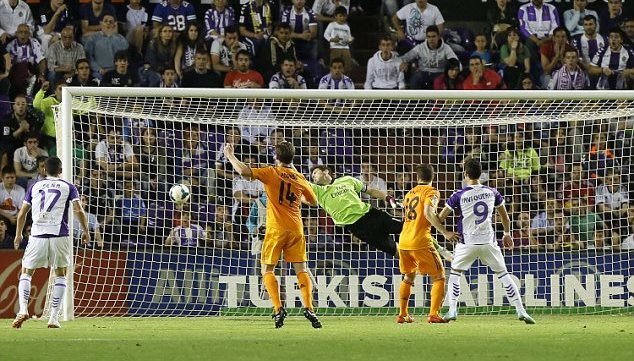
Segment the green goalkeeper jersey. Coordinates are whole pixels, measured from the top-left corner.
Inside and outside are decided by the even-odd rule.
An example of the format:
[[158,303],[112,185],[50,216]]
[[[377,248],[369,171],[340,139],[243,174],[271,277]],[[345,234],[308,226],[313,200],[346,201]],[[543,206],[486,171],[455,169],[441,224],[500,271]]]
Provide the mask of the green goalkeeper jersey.
[[349,176],[345,176],[340,178],[335,179],[333,183],[329,185],[319,185],[311,183],[312,188],[316,195],[319,204],[330,216],[336,225],[349,225],[354,223],[370,211],[371,206],[360,199],[359,193],[366,190],[366,186],[359,180]]

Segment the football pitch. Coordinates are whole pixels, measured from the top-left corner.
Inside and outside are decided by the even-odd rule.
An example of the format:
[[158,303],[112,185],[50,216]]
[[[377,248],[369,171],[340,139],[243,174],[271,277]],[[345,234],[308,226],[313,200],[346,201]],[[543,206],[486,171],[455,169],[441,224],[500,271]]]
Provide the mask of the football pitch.
[[394,317],[322,317],[323,329],[312,329],[309,322],[300,316],[289,316],[284,327],[276,330],[270,318],[255,317],[161,318],[83,318],[63,323],[61,329],[47,329],[45,321],[27,321],[21,329],[11,329],[11,319],[0,320],[0,359],[4,361],[13,360],[230,360],[420,360],[631,360],[634,356],[634,315],[536,315],[537,325],[527,325],[510,315],[464,316],[449,324],[426,324],[420,315],[413,324],[396,325]]

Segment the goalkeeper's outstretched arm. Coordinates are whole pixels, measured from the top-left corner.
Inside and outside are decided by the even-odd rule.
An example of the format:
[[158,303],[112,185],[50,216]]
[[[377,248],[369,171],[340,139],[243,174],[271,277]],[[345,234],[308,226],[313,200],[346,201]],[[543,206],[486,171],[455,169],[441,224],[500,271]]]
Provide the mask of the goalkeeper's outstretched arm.
[[366,188],[368,189],[364,192],[372,197],[382,200],[383,200],[390,206],[394,209],[401,207],[402,207],[396,199],[392,196],[383,191],[377,189],[371,188]]

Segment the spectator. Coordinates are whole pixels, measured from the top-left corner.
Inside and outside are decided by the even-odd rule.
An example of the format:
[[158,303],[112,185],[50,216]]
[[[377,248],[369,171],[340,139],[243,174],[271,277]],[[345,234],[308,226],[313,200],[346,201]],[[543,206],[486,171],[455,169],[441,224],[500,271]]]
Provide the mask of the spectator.
[[149,64],[150,68],[156,75],[156,77],[161,77],[157,74],[160,74],[164,68],[174,66],[174,60],[176,49],[176,42],[173,31],[171,26],[167,24],[163,24],[159,26],[158,35],[151,40],[147,47],[145,55],[145,65]]
[[47,156],[38,156],[36,159],[37,168],[37,172],[34,177],[29,180],[25,189],[29,189],[38,181],[43,179],[47,176],[46,171],[45,163],[48,158]]
[[179,87],[177,81],[176,82],[177,76],[176,70],[172,67],[165,67],[161,75],[161,81],[159,85],[159,87],[164,88],[175,88]]
[[555,226],[552,235],[548,235],[547,245],[547,249],[553,249],[558,251],[573,250],[578,250],[586,247],[579,240],[571,234],[569,218],[559,211],[555,217]]
[[217,204],[216,209],[215,220],[211,227],[209,240],[214,240],[214,247],[221,249],[240,249],[240,241],[237,235],[234,231],[234,225],[229,214],[227,205],[223,204]]
[[235,10],[231,7],[227,6],[227,0],[214,0],[212,7],[205,12],[204,21],[204,39],[209,42],[215,41],[217,38],[225,36],[225,29],[230,26],[236,26]]
[[197,49],[194,60],[194,68],[191,70],[183,74],[183,78],[181,83],[181,87],[188,88],[219,88],[223,86],[220,78],[215,72],[208,69],[209,57],[205,49]]
[[403,200],[408,192],[414,187],[414,183],[412,181],[412,174],[408,168],[404,168],[403,171],[396,172],[395,177],[393,182],[388,185],[389,194],[392,194],[395,198],[399,200]]
[[[88,56],[91,66],[93,77],[100,79],[109,71],[114,69],[114,56],[118,51],[127,50],[128,46],[127,40],[121,35],[117,33],[117,27],[115,17],[109,14],[104,14],[101,21],[101,31],[94,32],[87,41],[84,42],[85,46],[85,50]],[[104,1],[102,0],[92,0],[95,1]]]
[[597,89],[627,89],[627,80],[634,77],[634,52],[630,49],[623,46],[623,38],[622,31],[618,28],[614,28],[609,31],[608,44],[598,51],[590,64],[589,71],[590,74],[600,76],[596,86]]
[[538,247],[538,241],[531,232],[531,220],[529,212],[520,212],[515,222],[515,226],[512,233],[512,238],[514,242],[514,248]]
[[634,48],[634,18],[630,18],[630,19],[625,20],[622,27],[625,34],[624,44],[627,44],[630,48]]
[[246,50],[247,46],[239,41],[238,33],[236,28],[231,26],[225,29],[225,36],[217,39],[212,43],[210,51],[213,70],[223,78],[229,72],[233,70],[235,62],[235,56],[239,50]]
[[602,131],[594,132],[591,140],[590,151],[587,161],[587,167],[590,174],[591,178],[595,178],[603,176],[606,170],[618,166],[618,162],[616,159],[615,153],[608,139],[607,133]]
[[[587,16],[592,16],[596,21],[599,17],[595,10],[591,10],[586,8],[588,0],[573,0],[573,9],[566,10],[563,14],[564,23],[571,36],[575,36],[583,34],[585,30],[584,21]],[[598,27],[596,30],[599,31]]]
[[24,24],[28,26],[29,33],[34,32],[34,19],[30,8],[28,4],[22,0],[5,0],[0,3],[0,43],[5,44],[10,40],[18,36],[17,32],[20,25]]
[[129,67],[127,51],[122,50],[115,53],[114,59],[115,61],[115,68],[105,73],[102,82],[103,86],[118,87],[131,87],[136,86],[139,82],[136,72],[129,70]]
[[122,198],[115,199],[115,209],[117,213],[117,217],[121,225],[121,243],[137,244],[142,243],[142,235],[146,234],[147,216],[147,206],[143,199],[137,194],[132,180],[126,180],[124,183],[124,189]]
[[[196,124],[188,124],[183,132],[182,146],[178,148],[176,160],[176,174],[181,176],[183,180],[189,180],[191,183],[200,184],[203,177],[210,163],[210,155],[205,143],[200,141],[200,127]],[[195,178],[195,182],[191,181]]]
[[[256,179],[248,179],[238,175],[233,179],[232,188],[233,201],[232,214],[232,222],[235,224],[242,225],[246,223],[246,218],[252,202],[258,199],[264,192],[264,187],[263,183]],[[252,167],[258,167],[257,157],[253,155],[248,155],[243,158],[243,162]]]
[[525,40],[525,44],[529,49],[531,53],[531,58],[536,61],[539,54],[539,49],[543,43],[551,39],[554,31],[560,24],[559,15],[554,5],[548,4],[544,4],[544,0],[530,0],[532,1],[521,6],[518,11],[518,17],[520,24],[520,31]]
[[[82,185],[81,194],[86,196],[88,201],[85,209],[89,213],[96,214],[99,223],[111,230],[114,219],[115,212],[114,207],[114,200],[115,196],[113,190],[108,187],[107,180],[108,177],[106,172],[96,168],[90,169],[90,176],[88,177],[88,183]],[[109,234],[113,232],[105,232]]]
[[[597,19],[591,15],[587,15],[583,20],[584,33],[578,35],[573,38],[573,44],[579,54],[583,68],[589,72],[590,64],[596,53],[608,43],[607,39],[602,35],[597,32]],[[594,88],[598,79],[598,76],[592,76],[590,79],[590,86]]]
[[208,173],[208,179],[207,181],[209,194],[215,195],[221,199],[229,195],[228,190],[231,186],[234,175],[233,168],[224,155],[223,151],[225,144],[234,144],[235,153],[240,155],[257,154],[257,150],[241,137],[241,130],[237,127],[227,127],[225,131],[224,143],[220,145],[216,154],[215,165],[215,169]]
[[90,63],[86,58],[80,59],[75,62],[75,75],[67,79],[66,78],[66,83],[71,86],[99,86],[100,84],[99,79],[91,77],[91,72]]
[[387,35],[380,39],[379,44],[379,49],[368,61],[366,79],[364,85],[364,89],[388,89],[392,90],[401,89],[405,89],[404,72],[400,70],[401,61],[397,53],[393,49],[393,42],[391,37]]
[[264,85],[264,81],[262,76],[258,71],[250,69],[250,55],[247,50],[242,49],[237,52],[236,59],[236,69],[228,73],[224,80],[224,84],[225,88],[262,88]]
[[11,65],[11,54],[8,53],[4,45],[0,44],[0,96],[5,97],[9,94],[9,90],[11,86],[9,78],[10,71]]
[[257,256],[261,253],[262,243],[264,239],[266,228],[267,199],[266,192],[262,192],[260,198],[253,202],[250,208],[246,223],[246,227],[250,234],[251,242],[251,255]]
[[557,202],[554,198],[548,198],[545,203],[545,210],[538,213],[531,221],[531,235],[535,240],[537,245],[546,245],[554,243],[549,241],[548,243],[547,236],[554,233],[555,226],[556,210],[558,209]]
[[298,59],[302,61],[313,61],[317,60],[317,22],[315,15],[311,9],[305,6],[306,0],[292,0],[293,6],[288,7],[283,13],[281,18],[281,22],[290,24],[291,30],[291,37],[294,41]]
[[143,192],[143,199],[156,201],[165,199],[166,185],[169,181],[165,178],[174,174],[173,166],[168,168],[168,159],[165,147],[160,146],[157,142],[157,133],[155,128],[147,127],[142,130],[141,138],[141,142],[136,148],[135,153],[138,157],[138,170],[141,180],[141,188]]
[[138,162],[131,145],[123,139],[119,130],[115,126],[111,126],[107,129],[106,137],[97,144],[94,154],[97,166],[110,177],[115,178],[127,178],[131,177],[131,172],[137,167]]
[[574,48],[568,44],[569,40],[569,35],[567,29],[562,26],[558,26],[553,32],[553,37],[548,41],[543,42],[540,48],[541,61],[543,72],[541,80],[542,87],[546,89],[552,77],[552,72],[559,69],[563,65],[565,53],[570,50],[574,50]]
[[2,181],[0,192],[0,216],[7,218],[13,227],[15,226],[18,212],[22,206],[25,196],[25,189],[21,186],[16,184],[16,174],[13,168],[8,166],[6,166],[1,169]]
[[564,65],[553,73],[552,77],[548,85],[548,89],[553,90],[583,90],[589,85],[587,76],[583,69],[578,64],[578,56],[577,51],[573,48],[566,48],[563,59]]
[[[89,231],[91,232],[91,240],[95,240],[87,244],[83,247],[92,248],[96,247],[102,248],[104,245],[101,229],[101,226],[96,215],[89,212],[85,212],[88,224]],[[84,231],[80,224],[79,217],[73,217],[73,237],[75,241],[81,240]],[[88,205],[88,201],[86,195],[80,195],[80,203],[83,209]]]
[[44,113],[44,120],[41,132],[40,144],[48,151],[49,155],[54,156],[56,153],[56,135],[55,120],[53,106],[60,104],[62,99],[62,88],[67,85],[64,80],[56,82],[55,87],[55,93],[45,98],[45,94],[48,90],[50,85],[49,81],[45,81],[33,100],[33,106]]
[[523,73],[520,77],[520,85],[519,89],[524,90],[537,90],[537,88],[535,84],[532,79],[531,75],[528,73]]
[[512,178],[517,183],[526,182],[530,179],[531,175],[539,171],[541,168],[538,152],[532,147],[530,140],[525,140],[524,133],[523,131],[516,131],[514,135],[513,141],[508,143],[507,148],[500,157],[500,168],[506,171],[507,176]]
[[39,133],[44,123],[44,114],[39,110],[27,104],[26,96],[22,94],[17,94],[13,103],[12,112],[4,116],[2,123],[0,138],[0,154],[5,152],[9,155],[13,154],[14,150],[22,146],[23,142],[23,137],[30,133]]
[[191,222],[191,213],[185,211],[181,213],[180,221],[181,223],[178,227],[173,228],[164,243],[167,246],[197,247],[206,245],[207,239],[205,230],[197,224]]
[[[266,153],[267,139],[275,127],[269,124],[276,123],[273,111],[268,105],[256,100],[245,106],[240,112],[238,116],[238,122],[245,125],[241,129],[243,139],[260,149],[257,153]],[[247,156],[247,154],[243,154],[243,158]]]
[[172,26],[173,31],[179,34],[185,30],[187,23],[196,21],[196,11],[193,5],[186,1],[182,0],[165,0],[161,3],[156,5],[152,16],[153,28],[153,32],[155,37],[157,36],[159,29],[162,24],[168,24]]
[[250,48],[254,49],[254,54],[259,54],[262,47],[265,43],[267,39],[271,34],[273,29],[273,13],[270,5],[267,0],[249,0],[242,5],[239,21],[239,28],[240,34],[244,39],[245,43],[249,43]]
[[445,65],[445,69],[444,73],[438,76],[434,80],[434,90],[459,90],[463,89],[463,84],[464,78],[461,73],[461,65],[458,59],[451,58],[447,61]]
[[26,24],[22,24],[17,27],[16,33],[16,38],[7,44],[6,48],[11,57],[11,64],[9,77],[12,87],[13,94],[24,93],[28,96],[32,96],[36,79],[38,80],[40,84],[46,81],[47,71],[47,63],[40,45],[37,41],[31,37],[30,27]]
[[319,89],[355,89],[352,79],[344,74],[344,60],[340,58],[333,58],[330,63],[330,72],[321,78],[319,84]]
[[595,194],[593,185],[587,180],[587,177],[583,169],[583,165],[579,163],[574,163],[571,168],[570,179],[560,186],[559,190],[562,194],[565,208],[571,209],[574,199],[582,199],[585,204],[593,206],[595,202]]
[[54,83],[58,80],[63,80],[72,76],[75,72],[75,63],[80,59],[85,59],[86,57],[84,46],[74,41],[73,28],[71,27],[66,27],[61,30],[61,40],[54,43],[49,47],[47,55],[48,67],[49,72],[48,79],[50,82]]
[[487,37],[483,34],[479,34],[475,36],[474,42],[476,49],[471,54],[471,56],[477,55],[482,59],[485,64],[492,64],[492,58],[487,46]]
[[335,10],[339,7],[344,7],[348,11],[350,7],[350,0],[315,0],[312,7],[312,10],[315,15],[316,20],[320,22],[331,22],[335,21]]
[[417,69],[410,81],[410,87],[413,89],[432,89],[434,78],[444,71],[446,62],[450,59],[457,59],[456,55],[450,47],[440,37],[440,33],[438,27],[431,25],[426,28],[426,40],[413,48],[400,58],[404,63],[400,70],[405,71],[407,68],[407,64],[413,60],[417,60]]
[[183,73],[193,69],[195,56],[197,49],[206,49],[205,43],[198,25],[195,23],[189,23],[186,27],[185,31],[178,39],[174,60],[174,64],[176,72],[178,75],[179,79],[182,79]]
[[353,68],[353,59],[350,50],[350,45],[354,39],[352,36],[350,27],[347,23],[347,11],[345,7],[341,6],[335,10],[335,21],[329,23],[324,33],[324,38],[329,42],[330,48],[330,59],[340,58],[343,61],[346,74],[350,74]]
[[606,223],[607,229],[611,231],[613,235],[617,235],[612,240],[613,245],[620,244],[620,237],[628,234],[628,219],[629,199],[629,191],[626,185],[622,184],[621,174],[613,169],[609,169],[603,179],[603,184],[596,187],[596,208],[599,215]]
[[601,32],[604,35],[609,35],[608,31],[614,28],[618,28],[625,19],[622,7],[622,0],[607,0],[607,8],[602,11],[599,17],[600,27],[596,30]]
[[141,0],[130,0],[127,6],[126,19],[126,39],[131,46],[140,54],[142,54],[143,47],[146,37],[147,39],[146,28],[149,16],[145,9],[141,4]]
[[306,82],[304,78],[300,75],[296,74],[296,62],[292,59],[284,59],[281,67],[281,71],[273,75],[269,83],[269,89],[307,89]]
[[106,0],[92,0],[88,3],[80,5],[79,11],[81,24],[82,41],[87,48],[86,41],[93,35],[103,30],[102,24],[105,16],[108,15],[113,19],[112,24],[115,33],[117,31],[116,18],[116,11],[113,5],[104,1]]
[[[387,184],[384,179],[380,177],[377,173],[377,169],[374,163],[373,163],[368,159],[364,159],[361,164],[361,174],[357,178],[365,184],[368,189],[372,188],[373,189],[381,191],[385,194],[387,191]],[[378,208],[379,206],[383,204],[383,200],[372,198],[364,193],[362,193],[361,197],[364,201],[373,205]]]
[[629,251],[634,250],[634,208],[630,207],[628,210],[628,219],[630,226],[630,230],[629,234],[624,240],[620,247],[622,251]]
[[520,35],[518,30],[514,28],[510,28],[507,32],[508,35],[507,40],[501,47],[500,51],[501,67],[503,70],[503,80],[507,87],[511,89],[517,89],[521,86],[520,81],[522,74],[530,74],[530,52],[520,39]]
[[0,216],[0,249],[14,249],[14,236],[8,233],[8,228],[10,224],[9,220],[2,216]]
[[310,171],[316,166],[323,165],[327,165],[327,160],[325,156],[325,152],[322,153],[319,146],[315,140],[315,144],[309,144],[306,148],[305,155],[302,156],[301,161],[301,171],[306,177],[310,177]]
[[[433,25],[437,27],[436,34],[442,34],[444,29],[444,19],[438,8],[424,0],[416,0],[415,3],[404,5],[392,18],[392,23],[397,32],[398,47],[402,47],[404,51],[408,51],[415,46],[420,44],[426,39],[427,27]],[[405,31],[402,26],[401,21],[405,21]]]
[[487,12],[487,19],[489,24],[484,32],[491,35],[491,49],[499,49],[502,45],[506,43],[507,37],[507,30],[511,28],[516,28],[520,25],[517,19],[517,9],[514,5],[513,1],[505,0],[496,0],[495,2],[491,2],[492,6],[491,5]]
[[599,215],[593,211],[593,209],[588,206],[587,199],[581,198],[574,198],[571,203],[571,209],[570,226],[572,234],[577,238],[582,246],[580,248],[596,248],[595,240],[597,233],[605,228],[603,221]]
[[[295,51],[295,47],[294,43],[291,39],[291,32],[290,25],[285,23],[281,23],[276,26],[276,31],[274,35],[269,38],[261,52],[259,63],[257,67],[263,73],[264,79],[268,82],[273,75],[281,70],[281,64],[284,59],[294,59],[298,63]],[[299,64],[296,64],[299,69]]]
[[469,67],[470,73],[466,78],[463,84],[464,90],[486,90],[503,89],[505,86],[500,76],[494,71],[485,67],[481,58],[476,56],[469,59]]
[[48,156],[48,153],[44,150],[38,147],[39,143],[38,134],[34,133],[29,133],[24,138],[24,146],[15,150],[13,158],[13,165],[17,178],[17,183],[23,187],[26,188],[29,179],[36,177],[38,173],[38,169],[37,158],[41,156]]
[[48,53],[49,46],[60,40],[61,34],[63,29],[69,26],[74,30],[74,20],[72,14],[65,3],[65,0],[51,0],[49,4],[43,4],[39,10],[39,25],[37,33],[37,37],[42,46],[43,52],[49,56]]

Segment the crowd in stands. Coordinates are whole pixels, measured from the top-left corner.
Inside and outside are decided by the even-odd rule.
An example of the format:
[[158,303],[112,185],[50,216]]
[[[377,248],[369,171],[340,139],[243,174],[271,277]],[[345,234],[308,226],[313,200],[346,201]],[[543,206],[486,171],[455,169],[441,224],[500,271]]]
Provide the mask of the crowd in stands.
[[[345,0],[230,1],[218,0],[191,3],[184,0],[149,1],[133,0],[50,0],[37,7],[22,0],[0,0],[0,103],[8,112],[1,120],[0,242],[10,234],[27,186],[43,176],[42,161],[57,151],[53,107],[61,102],[62,86],[310,89],[503,89],[634,89],[634,17],[626,17],[620,0],[556,2],[495,0],[483,5],[490,6],[484,32],[446,27],[441,2],[384,0],[381,13],[386,19],[377,43],[378,51],[362,64],[355,56],[355,45],[364,29],[354,29],[348,19],[366,12],[363,1]],[[273,162],[273,145],[285,139],[295,142],[301,152],[296,164],[307,177],[313,165],[337,164],[336,173],[351,173],[376,188],[403,195],[411,184],[410,163],[398,171],[387,171],[387,165],[397,163],[379,158],[361,159],[362,141],[372,141],[370,136],[355,137],[344,129],[311,131],[261,126],[210,128],[193,125],[177,129],[144,119],[102,119],[102,124],[81,123],[98,129],[77,129],[88,135],[75,152],[80,166],[77,181],[96,232],[95,243],[159,244],[169,246],[212,246],[249,250],[251,239],[262,233],[253,206],[265,204],[261,183],[236,177],[222,155],[222,143],[233,143],[244,161],[256,166]],[[459,165],[465,157],[480,157],[488,165],[482,181],[497,186],[507,198],[515,225],[517,246],[542,249],[634,248],[634,211],[629,205],[631,122],[621,121],[606,129],[604,125],[533,124],[497,129],[446,129],[437,135],[440,145],[428,149],[443,162],[441,172],[459,174]],[[355,242],[339,230],[320,211],[308,211],[307,234],[322,246]],[[175,207],[165,198],[170,183],[186,182],[193,190],[192,201],[184,208]],[[246,105],[238,117],[256,124],[275,119],[275,111],[260,103]],[[324,104],[329,111],[341,112],[340,104]],[[354,76],[355,69],[366,67],[365,77]],[[456,181],[441,183],[453,190],[461,185]]]

